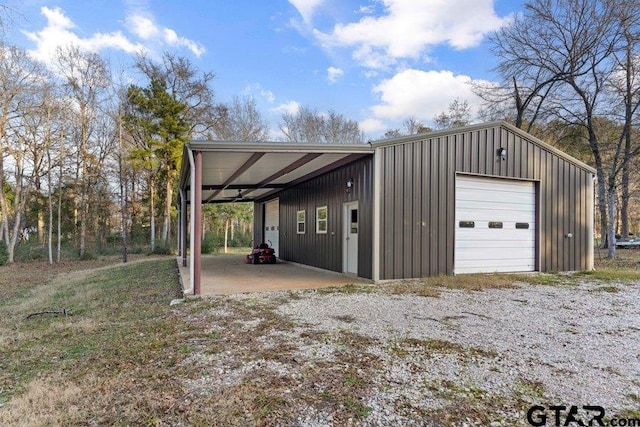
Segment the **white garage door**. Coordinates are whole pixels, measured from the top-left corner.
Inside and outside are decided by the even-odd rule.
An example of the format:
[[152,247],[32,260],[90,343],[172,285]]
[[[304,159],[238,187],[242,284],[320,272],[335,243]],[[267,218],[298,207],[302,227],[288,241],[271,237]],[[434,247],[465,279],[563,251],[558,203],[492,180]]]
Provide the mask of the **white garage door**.
[[504,272],[531,271],[535,270],[535,185],[531,182],[463,176],[456,176],[455,243],[455,273]]
[[274,248],[276,256],[279,256],[279,199],[275,199],[266,203],[265,204],[265,229],[264,238],[265,242],[270,244],[270,246]]

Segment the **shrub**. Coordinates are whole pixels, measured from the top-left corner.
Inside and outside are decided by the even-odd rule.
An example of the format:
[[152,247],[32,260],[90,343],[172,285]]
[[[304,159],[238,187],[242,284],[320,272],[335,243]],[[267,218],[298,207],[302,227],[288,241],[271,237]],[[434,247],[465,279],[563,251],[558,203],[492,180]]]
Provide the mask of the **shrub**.
[[160,255],[172,255],[173,251],[170,245],[157,244],[151,253],[151,254]]
[[83,261],[88,261],[97,259],[95,255],[92,252],[86,251],[80,256],[80,260]]
[[38,261],[47,259],[48,252],[46,247],[37,243],[33,242],[20,242],[16,245],[14,253],[14,257],[17,262],[25,262]]
[[221,244],[221,239],[217,236],[212,233],[206,233],[202,243],[201,249],[201,253],[206,254],[219,253]]

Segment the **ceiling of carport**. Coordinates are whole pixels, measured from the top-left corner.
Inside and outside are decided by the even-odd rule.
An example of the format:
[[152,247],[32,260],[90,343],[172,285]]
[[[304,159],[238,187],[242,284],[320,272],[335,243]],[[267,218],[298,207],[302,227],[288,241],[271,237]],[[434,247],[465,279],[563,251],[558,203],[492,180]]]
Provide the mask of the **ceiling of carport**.
[[334,144],[255,143],[237,142],[205,142],[195,141],[186,145],[184,153],[180,178],[180,185],[187,196],[187,201],[191,202],[189,150],[202,152],[202,203],[219,203],[239,201],[256,201],[268,199],[271,195],[283,189],[297,184],[352,162],[374,152],[370,144]]

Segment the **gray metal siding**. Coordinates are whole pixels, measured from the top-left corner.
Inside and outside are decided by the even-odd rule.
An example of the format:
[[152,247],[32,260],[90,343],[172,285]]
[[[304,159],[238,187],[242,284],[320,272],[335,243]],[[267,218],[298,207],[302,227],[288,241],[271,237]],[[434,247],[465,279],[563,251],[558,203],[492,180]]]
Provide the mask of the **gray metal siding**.
[[[371,279],[372,274],[373,166],[373,156],[367,157],[281,192],[276,195],[280,201],[280,259],[291,261],[339,272],[343,272],[343,202],[358,201],[359,215],[358,254],[358,276]],[[328,206],[328,232],[324,234],[316,234],[316,207]],[[298,234],[296,218],[299,210],[306,210],[306,234]],[[353,178],[354,184],[350,192],[346,193],[346,182]]]
[[[540,261],[536,267],[541,271],[558,271],[589,269],[589,235],[592,231],[588,213],[591,172],[572,163],[543,147],[502,126],[477,129],[379,147],[377,155],[382,156],[381,223],[381,246],[380,279],[393,279],[453,274],[455,234],[455,179],[457,173],[531,180],[535,181],[538,198],[538,245],[536,250]],[[501,146],[507,149],[506,160],[502,161],[497,151]],[[565,237],[570,232],[573,238]]]

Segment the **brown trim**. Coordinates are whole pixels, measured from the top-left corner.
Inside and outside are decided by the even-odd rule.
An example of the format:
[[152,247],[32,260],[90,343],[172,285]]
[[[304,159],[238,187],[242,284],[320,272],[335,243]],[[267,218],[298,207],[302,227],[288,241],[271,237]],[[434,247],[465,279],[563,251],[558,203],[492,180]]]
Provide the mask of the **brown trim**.
[[[371,152],[363,154],[351,154],[337,161],[323,167],[317,170],[295,180],[289,183],[285,188],[289,188],[314,178],[351,163],[366,156],[372,156]],[[274,187],[276,189],[259,197],[259,200],[265,200],[281,191],[281,189]]]
[[195,170],[195,183],[194,200],[197,202],[191,205],[195,211],[194,234],[191,238],[194,239],[194,280],[193,287],[195,296],[201,294],[201,262],[202,210],[202,152],[198,151],[193,152],[194,156]]
[[373,154],[367,153],[365,154],[351,154],[335,162],[321,168],[313,172],[290,183],[291,186],[296,185],[309,179],[325,174],[325,173],[333,170],[353,162],[363,157],[368,156]]
[[264,153],[255,153],[238,169],[222,184],[221,188],[217,189],[203,202],[207,203],[217,196],[221,191],[225,189],[237,178],[241,175],[266,154]]
[[310,153],[305,155],[301,158],[284,168],[265,179],[257,184],[255,188],[249,189],[241,193],[241,196],[244,197],[248,194],[257,189],[263,188],[267,186],[270,182],[279,178],[297,169],[313,160],[318,157],[322,155],[322,153]]
[[[213,184],[211,185],[203,185],[202,188],[204,191],[219,190],[257,189],[264,188],[271,188],[278,189],[287,187],[287,184],[269,184],[260,186],[259,188],[257,184],[239,184],[225,185]],[[190,185],[185,189],[190,191]],[[210,199],[208,197],[207,201]]]
[[180,189],[180,227],[179,225],[180,233],[180,252],[182,259],[182,266],[187,268],[187,231],[188,223],[187,210],[186,191]]

